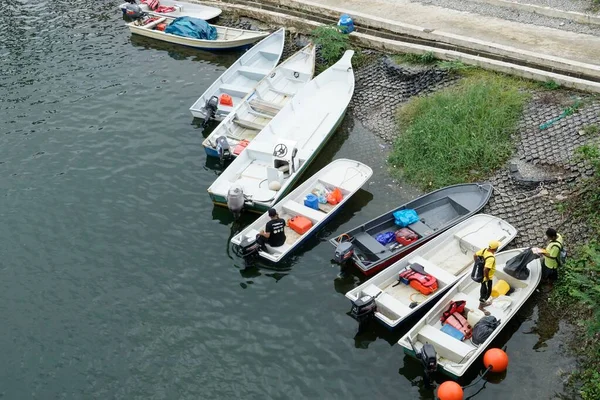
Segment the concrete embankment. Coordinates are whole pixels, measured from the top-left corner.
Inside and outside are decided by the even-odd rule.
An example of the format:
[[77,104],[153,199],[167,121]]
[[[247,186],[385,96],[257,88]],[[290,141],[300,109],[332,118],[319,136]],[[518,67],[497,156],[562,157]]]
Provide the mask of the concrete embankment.
[[360,45],[386,51],[422,54],[431,53],[437,58],[445,60],[457,60],[467,64],[540,81],[554,81],[565,87],[600,93],[600,66],[596,64],[600,56],[600,37],[517,23],[496,18],[485,17],[402,1],[378,0],[367,5],[356,1],[322,0],[315,2],[288,0],[268,0],[261,3],[244,2],[240,5],[226,1],[212,3],[226,10],[245,16],[306,31],[324,23],[331,23],[343,12],[351,13],[358,27],[358,32],[351,34],[351,39]]

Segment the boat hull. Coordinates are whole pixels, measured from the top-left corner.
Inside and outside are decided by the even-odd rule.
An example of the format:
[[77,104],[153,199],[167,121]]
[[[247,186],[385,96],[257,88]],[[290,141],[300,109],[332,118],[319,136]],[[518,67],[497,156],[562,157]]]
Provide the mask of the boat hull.
[[[269,203],[251,203],[244,206],[244,210],[247,211],[257,213],[265,213],[274,204],[280,199],[284,197],[291,191],[322,149],[338,129],[345,116],[347,109],[346,109],[337,120],[334,127],[313,153],[302,166],[299,172],[295,174],[290,183],[286,187],[277,199]],[[227,200],[225,196],[214,194],[209,189],[208,193],[213,203],[218,206],[227,207]]]
[[[217,17],[223,12],[220,8],[205,6],[198,4],[167,0],[162,0],[159,5],[166,6],[183,6],[182,9],[167,13],[158,13],[150,10],[146,4],[138,4],[143,11],[153,16],[168,17],[174,18],[183,16],[187,16],[207,20],[213,19]],[[126,15],[128,3],[124,3],[119,6],[125,17]]]
[[262,39],[267,36],[267,34],[259,35],[240,40],[233,41],[225,40],[204,40],[188,38],[170,34],[159,31],[146,29],[129,25],[130,33],[170,43],[198,49],[213,51],[239,49],[245,48]]
[[362,260],[359,260],[357,255],[353,256],[351,260],[347,261],[365,276],[370,277],[383,270],[437,236],[454,226],[467,219],[481,210],[489,200],[491,196],[492,188],[490,184],[461,184],[443,188],[420,197],[395,209],[389,211],[368,222],[340,235],[336,238],[328,240],[335,248],[339,244],[338,238],[344,235],[352,237],[356,234],[366,234],[372,237],[375,235],[367,232],[374,228],[378,233],[381,226],[388,226],[388,228],[383,230],[398,229],[398,227],[390,226],[390,221],[393,221],[392,213],[396,211],[405,208],[416,208],[428,206],[432,203],[442,201],[451,196],[445,193],[450,193],[464,189],[464,193],[477,193],[476,191],[482,190],[479,203],[470,209],[464,208],[464,213],[442,224],[434,229],[430,229],[426,235],[422,235],[417,241],[402,248],[393,253],[390,251],[381,251],[380,254],[386,254],[378,260],[369,260],[369,264],[364,264]]

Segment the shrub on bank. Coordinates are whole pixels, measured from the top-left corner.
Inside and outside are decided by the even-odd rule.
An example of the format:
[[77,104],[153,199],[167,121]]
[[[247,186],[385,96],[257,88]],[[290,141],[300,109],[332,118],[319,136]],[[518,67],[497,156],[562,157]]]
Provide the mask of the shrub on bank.
[[397,117],[400,134],[394,145],[389,161],[393,168],[402,175],[404,179],[423,188],[436,188],[452,184],[475,181],[488,176],[505,162],[510,156],[513,148],[511,138],[515,130],[528,94],[520,90],[520,81],[500,75],[487,73],[475,73],[461,80],[456,86],[439,91],[429,96],[413,98],[399,110]]
[[[560,279],[556,288],[555,300],[561,307],[573,307],[578,316],[582,314],[586,329],[576,341],[582,344],[578,349],[583,350],[583,360],[582,367],[572,375],[572,380],[581,383],[580,394],[584,400],[600,399],[600,372],[598,368],[600,364],[600,243],[595,240],[574,250],[565,267],[561,270]],[[575,218],[584,222],[591,231],[591,237],[599,238],[600,232],[600,216],[597,212],[600,208],[600,149],[595,145],[586,145],[578,149],[579,155],[585,160],[590,163],[594,170],[594,175],[584,182],[577,195],[570,200],[567,208],[571,213],[570,218]]]

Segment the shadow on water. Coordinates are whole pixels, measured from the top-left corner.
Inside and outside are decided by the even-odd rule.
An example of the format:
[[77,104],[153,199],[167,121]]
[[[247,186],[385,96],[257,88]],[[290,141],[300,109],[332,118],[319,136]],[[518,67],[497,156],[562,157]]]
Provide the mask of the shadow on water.
[[169,43],[138,35],[132,34],[130,38],[131,44],[135,47],[142,48],[146,50],[153,50],[166,51],[169,56],[175,60],[188,60],[208,63],[223,67],[228,67],[236,61],[244,51],[228,51],[212,52]]

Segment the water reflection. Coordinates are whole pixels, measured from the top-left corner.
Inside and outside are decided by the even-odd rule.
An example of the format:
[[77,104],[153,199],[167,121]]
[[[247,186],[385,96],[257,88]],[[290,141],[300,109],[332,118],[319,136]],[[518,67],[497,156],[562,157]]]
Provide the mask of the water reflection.
[[175,60],[187,60],[208,63],[221,67],[228,67],[236,61],[243,53],[243,51],[225,51],[213,52],[169,43],[139,35],[131,34],[130,41],[133,46],[147,50],[154,50],[165,51],[169,56]]

